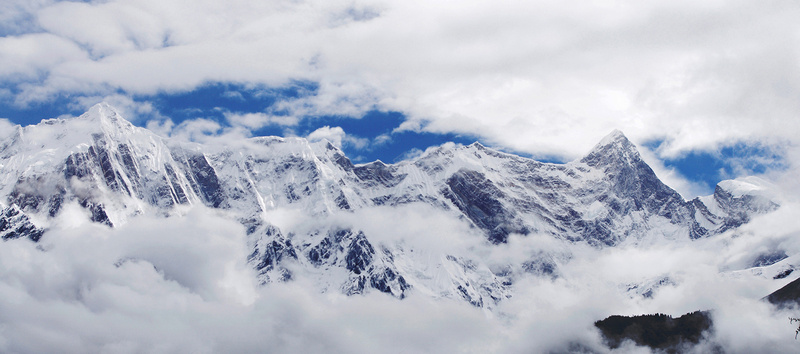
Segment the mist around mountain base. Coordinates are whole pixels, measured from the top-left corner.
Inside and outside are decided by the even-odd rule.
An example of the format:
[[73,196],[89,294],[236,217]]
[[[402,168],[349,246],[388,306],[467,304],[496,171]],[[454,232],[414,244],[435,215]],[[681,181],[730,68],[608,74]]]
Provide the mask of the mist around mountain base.
[[[720,273],[765,244],[778,244],[799,252],[798,231],[782,227],[791,224],[798,208],[786,205],[774,213],[755,219],[736,234],[679,245],[656,245],[647,248],[599,249],[585,247],[574,252],[574,257],[562,267],[562,277],[527,276],[517,280],[512,297],[490,312],[453,299],[437,299],[413,292],[402,301],[378,291],[350,297],[335,292],[319,293],[304,279],[258,286],[253,268],[246,263],[245,228],[213,209],[195,207],[179,218],[141,217],[114,229],[92,223],[76,204],[56,222],[64,225],[37,244],[29,241],[5,242],[0,249],[0,349],[4,352],[300,352],[520,352],[609,351],[591,323],[612,314],[668,313],[676,316],[699,309],[713,309],[714,332],[694,350],[702,353],[705,345],[720,345],[727,352],[791,352],[798,347],[786,318],[796,313],[792,309],[778,310],[758,299],[775,288],[775,282],[751,273]],[[650,297],[632,297],[617,284],[664,276],[674,279],[674,284],[659,289]],[[513,236],[506,245],[463,245],[465,251],[491,254],[497,246],[517,249],[521,254],[541,246],[541,236]],[[624,352],[650,352],[629,342],[616,350]],[[387,208],[384,217],[389,218],[404,212]],[[393,241],[431,242],[412,238]]]

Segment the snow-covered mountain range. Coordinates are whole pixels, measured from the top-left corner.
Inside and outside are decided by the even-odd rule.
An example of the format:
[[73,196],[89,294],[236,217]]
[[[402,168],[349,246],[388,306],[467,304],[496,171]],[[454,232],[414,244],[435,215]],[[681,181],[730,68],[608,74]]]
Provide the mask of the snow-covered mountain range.
[[[139,216],[178,217],[193,207],[212,208],[239,222],[246,233],[251,254],[248,259],[263,284],[301,277],[311,279],[321,290],[355,294],[378,290],[402,299],[410,290],[436,297],[461,298],[478,307],[488,308],[513,295],[514,280],[521,272],[558,278],[560,265],[570,259],[569,245],[600,248],[667,242],[684,242],[713,236],[747,223],[752,217],[779,208],[755,181],[741,180],[720,182],[713,195],[687,201],[658,178],[629,140],[620,131],[611,132],[581,159],[564,164],[544,163],[494,150],[476,143],[466,146],[447,144],[430,149],[418,158],[393,164],[377,162],[354,165],[342,151],[327,141],[313,142],[300,138],[257,137],[242,141],[206,145],[165,138],[131,124],[108,104],[98,104],[78,118],[47,120],[3,134],[0,138],[0,235],[4,240],[24,238],[37,242],[46,237],[55,220],[68,206],[77,207],[93,222],[115,228]],[[525,254],[523,258],[505,257],[503,245],[516,237],[539,237],[568,247]],[[454,228],[469,236],[464,245],[451,248],[429,239]],[[469,241],[491,245],[498,251],[490,255],[470,251]],[[440,230],[424,230],[415,224],[428,215],[430,224],[450,223]],[[390,235],[424,234],[420,242],[410,242]]]

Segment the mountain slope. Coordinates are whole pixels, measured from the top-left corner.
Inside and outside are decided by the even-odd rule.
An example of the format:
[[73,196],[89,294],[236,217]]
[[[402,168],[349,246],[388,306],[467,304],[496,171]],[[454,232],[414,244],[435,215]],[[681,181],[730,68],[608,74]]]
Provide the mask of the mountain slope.
[[[533,253],[520,265],[484,260],[465,248],[430,248],[389,238],[384,234],[416,232],[434,238],[445,237],[434,230],[414,229],[418,220],[431,214],[474,237],[471,241],[502,245],[514,235],[543,235],[565,242],[611,247],[662,239],[687,240],[715,235],[745,223],[751,217],[777,208],[775,203],[733,181],[720,183],[714,195],[685,202],[679,194],[661,182],[641,157],[635,147],[619,130],[611,133],[581,159],[565,164],[548,164],[489,149],[477,143],[467,146],[448,144],[428,150],[421,158],[389,165],[379,161],[355,166],[339,149],[327,142],[312,143],[302,138],[257,137],[231,145],[186,143],[164,138],[129,123],[107,104],[98,104],[78,118],[48,120],[34,126],[20,127],[7,139],[0,142],[0,235],[5,239],[25,237],[37,242],[68,203],[77,205],[91,221],[114,228],[141,214],[176,216],[188,208],[204,207],[222,210],[246,227],[251,252],[249,260],[263,282],[286,281],[298,276],[312,278],[321,290],[357,294],[373,289],[402,298],[410,289],[433,296],[461,298],[476,306],[488,307],[512,295],[514,272],[528,272],[557,277],[559,261],[569,255]],[[390,230],[375,222],[398,223]],[[397,220],[378,218],[387,213],[397,216]]]

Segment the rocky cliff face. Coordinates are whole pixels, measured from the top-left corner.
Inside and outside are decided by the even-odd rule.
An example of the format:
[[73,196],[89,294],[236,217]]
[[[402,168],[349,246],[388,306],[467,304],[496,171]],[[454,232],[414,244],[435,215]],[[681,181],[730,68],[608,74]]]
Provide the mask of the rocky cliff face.
[[[519,266],[490,264],[473,256],[410,248],[359,227],[358,223],[336,221],[375,208],[427,208],[461,221],[491,244],[504,244],[511,235],[543,235],[568,242],[607,247],[659,239],[688,240],[715,235],[747,222],[751,216],[777,209],[777,204],[734,181],[721,182],[713,195],[688,201],[660,181],[629,140],[619,131],[612,132],[583,158],[566,164],[548,164],[492,150],[477,143],[468,146],[446,145],[430,150],[418,159],[387,165],[379,161],[356,166],[331,143],[312,143],[300,138],[257,137],[233,145],[202,145],[172,141],[126,122],[112,107],[102,103],[78,118],[49,120],[34,126],[20,127],[7,139],[0,142],[0,235],[3,239],[26,238],[37,242],[68,203],[79,206],[91,221],[114,228],[141,214],[176,216],[184,209],[199,206],[223,210],[245,226],[252,251],[249,260],[263,282],[288,281],[297,276],[313,277],[323,291],[340,291],[348,295],[377,290],[402,298],[411,288],[436,296],[462,298],[476,306],[487,307],[510,296],[514,269],[557,277],[558,256],[538,253]],[[280,228],[274,212],[288,210],[313,221]]]

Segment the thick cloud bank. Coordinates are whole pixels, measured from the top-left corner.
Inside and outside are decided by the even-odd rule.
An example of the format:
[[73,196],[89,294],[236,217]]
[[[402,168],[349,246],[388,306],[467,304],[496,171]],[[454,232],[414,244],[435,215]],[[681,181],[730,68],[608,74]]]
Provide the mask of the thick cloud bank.
[[195,209],[184,216],[166,219],[141,217],[115,230],[87,223],[57,226],[41,244],[20,240],[3,243],[0,249],[0,352],[97,352],[120,353],[151,352],[171,353],[190,352],[364,352],[484,351],[493,343],[492,334],[496,330],[481,311],[460,303],[435,301],[422,297],[413,297],[404,302],[380,293],[349,298],[338,294],[317,294],[301,279],[291,283],[257,287],[255,275],[246,263],[247,251],[242,226],[211,210]]
[[[493,264],[517,263],[538,252],[569,253],[560,266],[558,278],[523,275],[516,278],[513,297],[500,303],[493,311],[480,310],[460,300],[438,299],[414,291],[404,301],[376,292],[348,297],[334,291],[322,294],[300,274],[291,282],[258,286],[248,264],[244,228],[218,211],[196,208],[179,217],[163,218],[140,216],[114,230],[86,222],[78,207],[71,205],[38,245],[23,239],[4,242],[0,246],[0,352],[39,352],[166,353],[189,352],[314,352],[339,353],[410,352],[522,352],[607,351],[592,323],[611,314],[667,313],[674,316],[700,309],[711,309],[716,329],[696,350],[700,353],[718,345],[731,354],[757,351],[790,352],[798,348],[787,316],[798,316],[794,310],[777,311],[758,299],[793,279],[775,281],[744,270],[758,252],[778,247],[790,254],[800,253],[799,228],[793,226],[798,206],[789,204],[774,213],[757,219],[735,233],[699,241],[601,250],[562,243],[543,236],[512,237],[507,245],[489,246],[466,234],[459,244],[457,235],[467,232],[457,220],[445,221],[441,215],[418,215],[409,209],[376,209],[355,217],[343,217],[340,222],[356,223],[360,216],[379,221],[411,217],[419,221],[407,236],[392,231],[374,242],[401,242],[445,252],[447,245]],[[642,284],[664,278],[669,278],[648,297],[631,295],[626,284]],[[443,242],[427,239],[448,230],[453,231]],[[622,352],[649,352],[629,344],[618,349]],[[273,214],[273,218],[285,218],[288,225],[299,220],[296,216]],[[373,226],[363,221],[366,230]]]
[[[784,146],[787,141],[797,143],[798,113],[798,8],[789,2],[701,1],[645,1],[577,3],[545,0],[519,2],[474,0],[437,2],[380,0],[302,1],[201,1],[187,2],[171,0],[50,1],[6,0],[0,7],[0,98],[20,106],[66,96],[93,101],[107,96],[189,91],[208,82],[243,83],[277,88],[295,82],[312,82],[319,88],[312,94],[280,102],[277,109],[294,117],[329,115],[360,117],[370,109],[399,111],[409,118],[400,129],[473,134],[495,145],[544,156],[577,157],[611,129],[621,128],[635,141],[664,140],[660,155],[667,156],[744,141]],[[242,123],[253,128],[271,119],[250,116]]]

